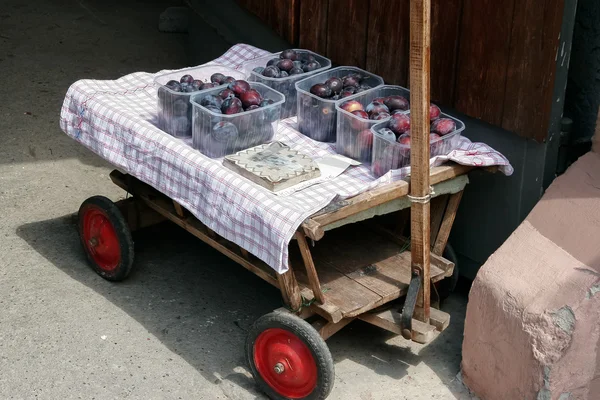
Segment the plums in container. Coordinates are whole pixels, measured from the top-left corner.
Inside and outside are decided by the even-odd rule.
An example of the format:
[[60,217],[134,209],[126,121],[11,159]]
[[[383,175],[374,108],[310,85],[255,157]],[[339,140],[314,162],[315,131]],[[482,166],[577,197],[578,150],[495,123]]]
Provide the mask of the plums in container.
[[282,71],[284,71],[289,72],[294,66],[293,61],[289,59],[280,59],[275,65]]
[[202,98],[200,104],[205,107],[212,106],[218,108],[222,107],[223,100],[220,96],[216,95],[207,95]]
[[343,85],[345,89],[347,87],[351,87],[358,88],[360,84],[359,78],[358,80],[355,76],[349,75],[343,78]]
[[404,114],[396,114],[392,115],[389,121],[388,128],[393,131],[397,135],[401,135],[407,132],[410,128],[410,117]]
[[219,91],[219,96],[224,100],[226,99],[235,97],[235,93],[231,90],[229,89],[225,89],[220,92]]
[[321,68],[321,66],[319,62],[315,61],[310,61],[312,62],[308,62],[303,68],[304,72],[311,72]]
[[228,115],[235,114],[242,112],[243,108],[243,106],[241,100],[236,97],[233,98],[224,100],[222,104],[221,109],[223,113]]
[[431,132],[436,133],[442,136],[452,133],[456,130],[456,123],[452,119],[446,118],[441,118],[434,121],[431,125]]
[[265,68],[262,74],[263,76],[268,77],[275,78],[279,77],[281,71],[274,65],[270,65]]
[[240,97],[239,97],[242,103],[244,108],[247,108],[254,105],[258,107],[259,105],[262,101],[262,97],[260,93],[254,89],[250,89],[241,94]]
[[200,86],[200,90],[203,90],[213,88],[215,87],[215,84],[213,83],[204,83]]
[[406,134],[403,134],[398,137],[397,142],[404,146],[406,146],[410,147],[411,142],[411,138],[410,135]]
[[392,96],[388,96],[384,101],[384,104],[388,107],[390,111],[401,110],[401,111],[405,111],[409,109],[409,102],[405,97],[398,95],[390,95]]
[[195,92],[196,91],[201,90],[201,88],[203,85],[205,83],[199,80],[194,80],[191,84],[191,85]]
[[389,114],[390,109],[389,111],[388,107],[383,104],[377,103],[371,102],[373,103],[368,104],[365,110],[367,113],[372,114],[388,113]]
[[331,77],[324,83],[335,93],[340,93],[343,89],[343,80],[337,77]]
[[180,82],[178,82],[174,80],[171,80],[167,82],[165,86],[171,90],[176,92],[180,92],[182,91]]
[[224,82],[224,83],[228,83],[227,84],[235,81],[237,79],[233,78],[235,77],[227,76]]
[[289,75],[297,75],[302,74],[305,72],[300,68],[294,67],[289,71]]
[[289,76],[289,73],[285,71],[281,70],[283,71],[280,71],[280,73],[278,77],[280,78],[284,78]]
[[327,98],[331,96],[332,95],[332,91],[330,87],[325,84],[314,84],[310,89],[310,93],[322,98]]
[[187,74],[185,75],[183,75],[180,79],[180,83],[184,83],[191,84],[194,80],[194,79],[191,75]]
[[384,120],[388,118],[390,118],[391,115],[390,114],[385,112],[381,112],[381,113],[374,114],[370,116],[370,119],[375,120]]
[[240,96],[243,93],[251,89],[250,85],[247,81],[241,80],[236,80],[228,84],[228,89],[232,90],[236,96]]
[[210,80],[212,83],[216,83],[218,85],[225,83],[225,79],[227,78],[224,74],[220,73],[216,73],[212,75],[211,74]]

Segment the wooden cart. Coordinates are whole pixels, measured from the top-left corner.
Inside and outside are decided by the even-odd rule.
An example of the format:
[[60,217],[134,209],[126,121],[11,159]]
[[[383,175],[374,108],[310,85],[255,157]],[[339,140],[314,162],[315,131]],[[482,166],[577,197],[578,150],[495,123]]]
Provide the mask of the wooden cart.
[[[330,206],[310,217],[298,229],[290,246],[290,270],[280,275],[245,250],[217,235],[174,201],[133,177],[114,171],[110,174],[113,182],[131,194],[131,198],[114,204],[105,197],[97,196],[84,201],[79,212],[80,237],[92,266],[101,276],[111,280],[123,280],[132,268],[134,254],[131,231],[167,219],[179,225],[225,255],[279,289],[287,306],[260,318],[249,331],[246,346],[246,358],[258,385],[273,399],[325,399],[331,391],[334,378],[333,360],[324,340],[357,318],[421,343],[431,341],[435,331],[443,331],[449,324],[449,315],[430,306],[432,285],[453,275],[454,264],[442,257],[471,167],[453,164],[429,169],[429,96],[430,0],[411,0],[410,78],[411,86],[411,179],[383,186]],[[410,240],[404,235],[405,225],[409,225]],[[404,304],[393,307],[395,300],[403,298]]]

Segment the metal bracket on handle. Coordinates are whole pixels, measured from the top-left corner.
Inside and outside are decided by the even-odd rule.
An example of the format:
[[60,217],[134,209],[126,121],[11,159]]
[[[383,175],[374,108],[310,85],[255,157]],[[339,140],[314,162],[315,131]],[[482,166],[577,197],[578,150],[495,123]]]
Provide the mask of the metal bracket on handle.
[[411,279],[406,298],[401,314],[401,323],[402,335],[405,339],[410,340],[412,339],[412,320],[417,301],[417,300],[421,285],[421,270],[414,266],[411,273]]

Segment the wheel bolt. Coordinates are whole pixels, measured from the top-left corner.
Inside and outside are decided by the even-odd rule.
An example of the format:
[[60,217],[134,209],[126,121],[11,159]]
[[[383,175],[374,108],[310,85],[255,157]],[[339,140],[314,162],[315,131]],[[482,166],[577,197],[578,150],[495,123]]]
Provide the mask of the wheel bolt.
[[96,247],[98,245],[98,241],[97,238],[94,237],[89,240],[89,245],[92,247]]
[[274,370],[276,374],[282,374],[285,370],[285,368],[283,364],[282,363],[278,363],[274,365]]

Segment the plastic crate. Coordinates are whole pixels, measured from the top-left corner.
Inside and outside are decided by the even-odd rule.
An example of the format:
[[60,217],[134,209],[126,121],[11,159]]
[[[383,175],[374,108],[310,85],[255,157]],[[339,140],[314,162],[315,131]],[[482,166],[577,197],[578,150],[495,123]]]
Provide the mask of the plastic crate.
[[193,147],[209,157],[216,158],[224,156],[271,141],[276,133],[282,107],[286,98],[280,93],[263,84],[255,82],[250,82],[250,86],[261,94],[263,98],[273,100],[273,104],[250,111],[229,115],[215,113],[200,105],[200,101],[204,96],[219,93],[224,87],[209,89],[193,95],[190,101],[193,108],[192,129],[192,138]]
[[[373,153],[371,169],[372,173],[378,178],[391,170],[398,169],[410,165],[410,145],[401,144],[396,141],[390,141],[380,134],[379,130],[388,127],[389,119],[370,127],[373,134]],[[430,156],[433,157],[441,155],[446,155],[456,148],[460,142],[461,132],[466,128],[463,122],[446,114],[442,113],[439,118],[450,118],[456,123],[456,129],[452,132],[443,136],[438,140],[430,143]]]
[[371,164],[372,154],[372,136],[370,132],[371,127],[382,122],[382,120],[371,120],[361,118],[341,108],[341,105],[350,100],[358,101],[365,109],[371,101],[376,98],[397,95],[404,96],[408,101],[410,98],[410,93],[408,89],[398,86],[385,85],[372,90],[367,91],[342,99],[335,103],[337,113],[336,148],[338,153],[349,157],[367,164]]
[[164,85],[169,81],[174,80],[179,81],[182,76],[188,74],[199,80],[206,82],[210,82],[211,75],[218,73],[222,73],[227,76],[231,76],[237,79],[245,79],[244,73],[224,66],[215,64],[215,65],[188,68],[170,72],[156,76],[154,81],[158,86],[158,127],[162,130],[175,137],[190,137],[192,134],[192,108],[190,102],[191,95],[205,91],[187,92],[175,92]]
[[262,83],[285,95],[286,101],[282,109],[282,119],[296,115],[297,111],[296,103],[297,99],[295,83],[302,80],[331,68],[331,60],[308,50],[300,49],[293,49],[299,53],[311,54],[322,66],[317,70],[296,75],[292,75],[285,78],[276,78],[266,77],[252,70],[257,67],[265,67],[268,61],[272,59],[278,59],[281,52],[258,58],[248,61],[242,65],[248,77],[248,81],[254,81]]
[[332,77],[337,77],[341,78],[350,73],[359,73],[369,77],[365,82],[373,88],[361,93],[365,93],[383,85],[383,79],[376,75],[355,67],[342,66],[328,70],[296,83],[297,95],[298,130],[303,134],[315,140],[323,142],[336,142],[336,112],[335,103],[339,100],[324,99],[310,93],[310,88],[317,83],[323,83],[328,79]]

